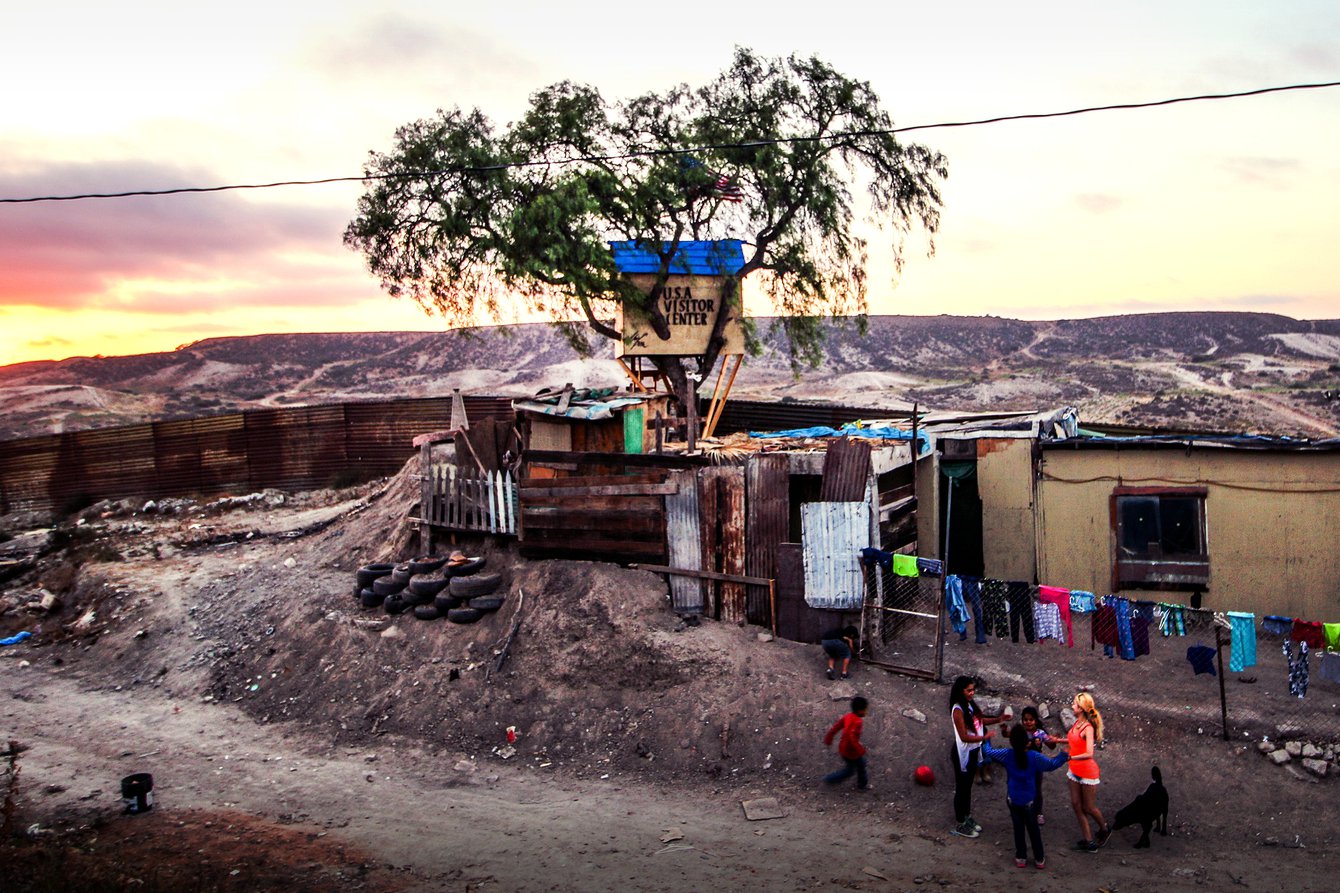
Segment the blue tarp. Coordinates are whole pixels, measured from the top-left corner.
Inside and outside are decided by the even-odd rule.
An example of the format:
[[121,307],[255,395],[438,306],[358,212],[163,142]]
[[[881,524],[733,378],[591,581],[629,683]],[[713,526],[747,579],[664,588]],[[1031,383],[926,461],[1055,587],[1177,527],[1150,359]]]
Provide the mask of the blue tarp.
[[[815,438],[848,436],[891,440],[912,441],[912,431],[884,426],[863,426],[859,423],[847,423],[839,429],[823,426],[818,426],[769,432],[749,432],[750,438]],[[929,441],[924,433],[918,432],[918,455],[928,453],[930,449]]]

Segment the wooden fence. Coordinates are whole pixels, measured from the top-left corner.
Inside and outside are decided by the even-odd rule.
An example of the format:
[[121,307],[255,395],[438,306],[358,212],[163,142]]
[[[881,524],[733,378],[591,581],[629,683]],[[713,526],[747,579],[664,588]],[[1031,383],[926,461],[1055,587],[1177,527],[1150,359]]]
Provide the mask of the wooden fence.
[[517,535],[518,487],[510,471],[479,471],[450,464],[433,465],[428,477],[428,497],[424,510],[424,520],[434,526],[456,531],[468,531],[513,536]]

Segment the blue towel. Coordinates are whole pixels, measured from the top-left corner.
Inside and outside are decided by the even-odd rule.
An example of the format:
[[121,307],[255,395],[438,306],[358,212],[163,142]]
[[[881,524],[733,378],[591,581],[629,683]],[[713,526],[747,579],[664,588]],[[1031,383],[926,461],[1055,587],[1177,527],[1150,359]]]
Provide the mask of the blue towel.
[[1256,637],[1253,613],[1227,611],[1231,626],[1230,671],[1239,672],[1248,667],[1256,665]]

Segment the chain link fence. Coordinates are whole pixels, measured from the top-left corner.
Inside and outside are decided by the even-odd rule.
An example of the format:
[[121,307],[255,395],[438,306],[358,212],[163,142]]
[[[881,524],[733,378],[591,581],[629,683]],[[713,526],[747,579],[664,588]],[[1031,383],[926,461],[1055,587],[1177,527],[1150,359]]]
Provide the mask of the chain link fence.
[[[1130,729],[1154,723],[1180,734],[1221,736],[1240,742],[1299,742],[1298,750],[1311,743],[1317,750],[1301,754],[1335,763],[1340,746],[1340,653],[1309,647],[1304,681],[1300,659],[1302,649],[1288,625],[1263,624],[1260,617],[1236,620],[1205,610],[1112,598],[1108,604],[1130,620],[1129,634],[1112,629],[1101,599],[1090,605],[1081,597],[1070,611],[1059,611],[1064,639],[1039,636],[1052,631],[1040,599],[1047,587],[990,580],[980,581],[980,610],[973,610],[974,593],[964,599],[966,621],[957,625],[945,606],[945,581],[938,577],[909,577],[867,567],[867,595],[863,634],[863,657],[878,666],[947,683],[960,674],[978,678],[979,688],[1007,703],[1042,705],[1055,734],[1065,725],[1060,716],[1078,689],[1091,690],[1103,713],[1122,717]],[[1240,666],[1234,659],[1233,637],[1236,632],[1239,652],[1248,657]],[[1009,611],[1009,605],[1023,602],[1028,611]]]

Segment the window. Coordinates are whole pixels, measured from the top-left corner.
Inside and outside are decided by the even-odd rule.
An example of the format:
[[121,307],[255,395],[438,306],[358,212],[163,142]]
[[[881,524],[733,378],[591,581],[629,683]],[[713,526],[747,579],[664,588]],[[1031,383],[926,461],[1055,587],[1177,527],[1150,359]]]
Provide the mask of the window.
[[1112,497],[1113,524],[1116,543],[1116,559],[1114,565],[1114,588],[1180,589],[1204,589],[1210,581],[1205,516],[1206,488],[1140,488],[1118,487]]

